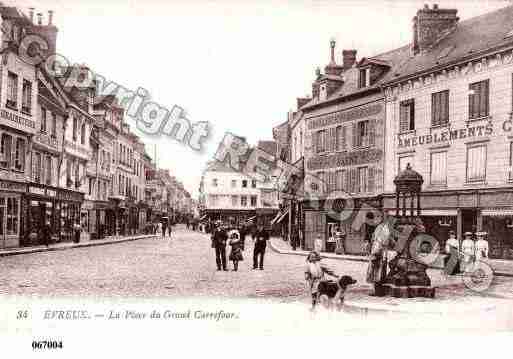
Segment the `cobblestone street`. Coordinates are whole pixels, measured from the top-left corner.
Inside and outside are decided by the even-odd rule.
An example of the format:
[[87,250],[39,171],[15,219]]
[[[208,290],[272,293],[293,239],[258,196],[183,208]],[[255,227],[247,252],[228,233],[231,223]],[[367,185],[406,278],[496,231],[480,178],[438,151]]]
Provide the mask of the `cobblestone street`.
[[[173,233],[172,239],[145,239],[129,242],[51,252],[29,254],[0,258],[0,294],[5,295],[44,296],[72,296],[141,297],[145,298],[202,296],[232,298],[264,298],[282,301],[307,301],[303,274],[304,256],[280,255],[267,248],[264,271],[252,270],[252,244],[250,239],[244,254],[245,259],[240,265],[239,272],[216,272],[214,251],[210,246],[210,237],[205,234],[189,231],[180,226]],[[338,274],[352,275],[358,282],[347,296],[348,300],[366,297],[370,289],[365,280],[366,263],[325,259],[324,262]],[[459,278],[444,279],[438,270],[430,273],[434,284],[438,286],[437,299],[441,301],[448,300],[464,301],[480,295],[465,289]],[[511,278],[496,278],[490,295],[485,297],[489,299],[504,297],[504,293],[512,292]],[[493,290],[499,288],[500,295]]]

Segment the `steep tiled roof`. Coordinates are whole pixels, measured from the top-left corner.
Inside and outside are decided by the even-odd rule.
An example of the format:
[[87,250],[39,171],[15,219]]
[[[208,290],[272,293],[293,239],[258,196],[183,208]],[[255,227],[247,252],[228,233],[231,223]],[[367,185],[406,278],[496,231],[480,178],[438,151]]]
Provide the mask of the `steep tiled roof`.
[[421,53],[410,57],[393,71],[386,75],[384,81],[388,82],[423,72],[436,67],[441,66],[475,56],[481,52],[494,48],[498,48],[513,44],[513,36],[507,36],[513,29],[513,6],[509,6],[495,11],[459,22],[454,30],[443,38],[425,53]]
[[257,147],[267,153],[272,155],[276,155],[277,151],[277,143],[274,141],[259,141],[257,145]]

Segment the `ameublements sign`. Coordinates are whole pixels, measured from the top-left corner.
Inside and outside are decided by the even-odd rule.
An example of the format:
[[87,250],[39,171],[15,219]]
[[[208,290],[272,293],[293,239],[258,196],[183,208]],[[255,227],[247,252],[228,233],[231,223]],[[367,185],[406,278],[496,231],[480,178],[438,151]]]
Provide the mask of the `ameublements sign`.
[[471,138],[491,135],[493,132],[493,125],[491,124],[455,129],[448,129],[437,133],[406,137],[399,137],[398,142],[398,147],[401,148],[414,147],[420,145],[434,144],[461,139]]
[[315,129],[320,127],[324,127],[337,124],[344,122],[378,114],[382,111],[382,104],[379,103],[371,105],[357,108],[349,110],[345,110],[333,113],[316,118],[311,119],[308,123],[308,129]]

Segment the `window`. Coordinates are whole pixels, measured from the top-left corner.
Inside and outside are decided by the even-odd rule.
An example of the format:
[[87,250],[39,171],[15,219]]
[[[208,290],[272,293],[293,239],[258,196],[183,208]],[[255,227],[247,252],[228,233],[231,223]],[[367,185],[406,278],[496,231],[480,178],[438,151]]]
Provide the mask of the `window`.
[[414,131],[415,127],[415,112],[414,99],[403,101],[400,104],[400,132]]
[[486,178],[486,161],[487,149],[486,145],[480,145],[476,146],[472,146],[467,148],[467,182],[475,182],[484,181]]
[[336,176],[336,190],[346,190],[346,185],[347,179],[346,174],[346,170],[337,170],[336,173],[335,178]]
[[326,190],[327,186],[325,172],[322,171],[317,173],[317,177],[319,184],[319,188],[321,192],[327,191]]
[[33,178],[34,182],[38,183],[42,183],[41,173],[42,169],[42,158],[41,153],[37,152],[34,153],[33,162]]
[[247,205],[247,197],[245,196],[241,196],[241,205],[242,207],[246,207]]
[[212,179],[212,185],[213,187],[217,187],[218,185],[218,180],[219,179],[216,178]]
[[47,185],[51,185],[52,183],[52,157],[49,155],[47,155],[46,158],[46,164],[45,168],[46,174],[46,183]]
[[17,110],[18,80],[18,76],[12,72],[8,72],[7,93],[6,107],[8,107]]
[[362,193],[368,192],[368,186],[367,188],[368,178],[368,168],[366,167],[361,167],[359,168],[358,169],[358,187],[357,192]]
[[405,170],[408,164],[412,165],[412,167],[414,157],[412,156],[402,156],[404,157],[399,157],[398,170],[398,172]]
[[231,180],[231,187],[234,188],[236,187],[236,180]]
[[238,196],[234,195],[232,195],[231,198],[231,202],[233,207],[237,207],[238,205]]
[[368,74],[368,73],[367,69],[360,69],[359,72],[359,88],[363,88],[367,86],[368,86],[367,84],[368,78],[367,80]]
[[78,121],[76,117],[74,117],[73,120],[73,126],[72,130],[73,132],[72,136],[74,142],[75,141],[77,140],[78,122]]
[[15,197],[7,197],[6,200],[7,204],[6,213],[6,235],[17,235],[19,230],[19,199]]
[[81,127],[81,144],[84,145],[85,143],[86,131],[86,127],[84,122]]
[[40,130],[42,133],[46,133],[47,129],[47,113],[45,108],[43,107],[41,107],[41,125]]
[[469,119],[475,119],[485,117],[489,115],[489,80],[485,80],[480,82],[474,83],[469,85]]
[[216,195],[209,195],[210,199],[210,205],[214,207],[218,205],[218,196]]
[[51,133],[51,137],[56,138],[57,134],[57,118],[56,114],[52,113],[52,122]]
[[431,113],[432,121],[432,126],[439,126],[447,124],[449,121],[449,90],[438,92],[432,94],[432,115]]
[[23,81],[22,92],[22,112],[29,114],[31,113],[32,93],[32,83],[29,81],[24,79]]
[[5,133],[3,133],[1,139],[1,147],[0,166],[4,168],[10,168],[11,166],[12,154],[12,136]]
[[257,205],[257,196],[251,196],[250,199],[250,203],[251,207],[256,207]]
[[336,127],[336,151],[341,151],[345,149],[346,145],[346,127],[344,126],[340,126]]
[[67,159],[66,164],[66,178],[67,184],[66,182],[66,187],[70,187],[72,184],[72,161],[69,159]]
[[357,147],[364,147],[369,146],[370,142],[370,137],[369,122],[370,121],[366,120],[365,121],[361,121],[357,123],[356,144]]
[[93,178],[89,178],[88,185],[88,191],[89,195],[92,195],[94,188],[94,181],[93,183],[94,179]]
[[318,153],[323,152],[327,151],[326,150],[327,131],[325,130],[319,130],[321,131],[317,131],[316,138],[316,143],[315,145],[317,154]]
[[248,181],[246,180],[242,180],[242,188],[247,188],[248,186]]
[[77,160],[75,163],[75,176],[74,174],[75,180],[75,187],[78,188],[80,187],[80,168],[79,163]]
[[447,151],[442,152],[437,152],[431,153],[431,160],[430,158],[431,166],[430,181],[432,185],[447,185]]
[[256,188],[257,186],[257,181],[256,180],[252,180],[251,182],[251,186],[252,188]]
[[17,138],[16,143],[14,162],[14,168],[19,171],[23,171],[25,166],[25,140],[21,138]]

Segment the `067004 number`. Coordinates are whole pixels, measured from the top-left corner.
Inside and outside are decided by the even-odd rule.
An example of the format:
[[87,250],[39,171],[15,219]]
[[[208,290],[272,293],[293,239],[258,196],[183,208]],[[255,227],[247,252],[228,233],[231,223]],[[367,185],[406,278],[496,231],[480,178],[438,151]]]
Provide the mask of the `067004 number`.
[[63,346],[62,341],[55,341],[43,340],[41,341],[32,341],[32,346],[33,350],[46,349],[62,349]]

